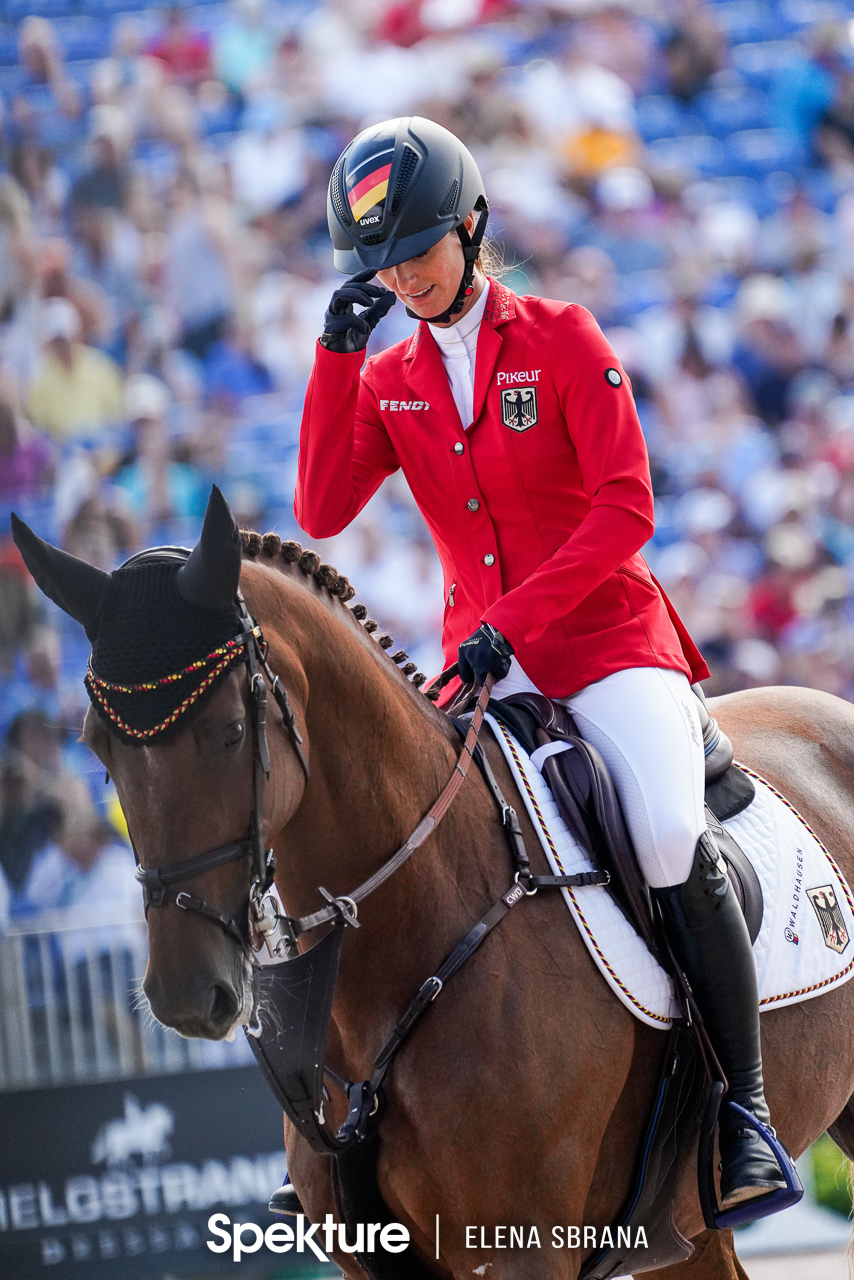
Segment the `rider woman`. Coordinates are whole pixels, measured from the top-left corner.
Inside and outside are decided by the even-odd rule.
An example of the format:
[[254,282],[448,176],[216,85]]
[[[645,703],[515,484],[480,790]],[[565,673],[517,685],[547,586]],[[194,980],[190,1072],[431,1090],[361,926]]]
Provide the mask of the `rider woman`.
[[[463,681],[495,677],[494,697],[533,689],[567,705],[582,735],[601,752],[613,776],[644,874],[657,901],[672,951],[686,975],[729,1086],[728,1097],[768,1123],[762,1076],[756,975],[748,932],[704,816],[704,759],[698,705],[690,684],[708,676],[707,667],[639,552],[653,532],[653,504],[647,454],[628,379],[593,317],[583,307],[514,293],[485,275],[480,251],[489,207],[478,168],[465,146],[446,129],[420,117],[384,121],[358,134],[336,163],[329,187],[328,216],[336,268],[353,277],[333,294],[304,404],[295,510],[300,524],[313,537],[335,536],[358,514],[386,476],[401,467],[433,536],[445,571],[446,599],[443,644],[447,666],[457,659]],[[761,1135],[724,1107],[721,1120],[722,1208],[784,1187],[782,1170]],[[365,362],[367,338],[398,298],[421,324],[413,336]]]

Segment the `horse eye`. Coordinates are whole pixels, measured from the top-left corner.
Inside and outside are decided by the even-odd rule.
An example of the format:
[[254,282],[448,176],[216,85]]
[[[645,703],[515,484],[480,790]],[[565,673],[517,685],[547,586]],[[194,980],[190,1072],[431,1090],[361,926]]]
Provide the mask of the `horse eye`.
[[223,741],[225,747],[233,747],[239,744],[242,739],[244,732],[244,726],[242,722],[236,722],[227,727],[225,732]]

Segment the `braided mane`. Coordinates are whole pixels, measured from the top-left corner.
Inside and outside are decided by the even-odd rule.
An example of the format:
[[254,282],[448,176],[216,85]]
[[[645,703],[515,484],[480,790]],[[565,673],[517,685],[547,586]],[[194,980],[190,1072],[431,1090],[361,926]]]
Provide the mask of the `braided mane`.
[[[242,530],[243,554],[246,559],[255,560],[262,555],[271,560],[281,559],[287,564],[298,566],[306,576],[311,578],[342,604],[352,599],[356,592],[348,579],[329,564],[322,563],[316,551],[302,548],[301,544],[293,540],[284,541],[274,533],[261,535],[254,531]],[[376,635],[379,624],[369,616],[365,604],[357,604],[350,607],[351,614],[376,641],[384,651],[395,645],[392,636],[386,633]],[[406,652],[401,649],[389,656],[416,688],[421,689],[427,677],[417,670],[417,664],[409,660]],[[438,699],[442,685],[437,681],[423,692],[425,697],[434,702]]]

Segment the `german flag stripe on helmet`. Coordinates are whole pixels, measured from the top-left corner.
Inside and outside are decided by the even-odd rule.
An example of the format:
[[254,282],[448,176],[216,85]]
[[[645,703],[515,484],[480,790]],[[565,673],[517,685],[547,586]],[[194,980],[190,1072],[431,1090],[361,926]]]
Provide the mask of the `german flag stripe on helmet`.
[[348,199],[353,217],[358,220],[366,211],[385,198],[388,188],[388,181],[391,170],[391,164],[387,164],[376,169],[357,183],[348,194]]

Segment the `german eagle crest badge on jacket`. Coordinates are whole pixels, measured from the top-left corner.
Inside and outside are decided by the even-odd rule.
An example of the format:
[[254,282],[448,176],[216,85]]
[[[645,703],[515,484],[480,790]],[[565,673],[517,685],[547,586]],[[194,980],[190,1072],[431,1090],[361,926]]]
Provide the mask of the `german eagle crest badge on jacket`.
[[533,385],[501,390],[501,415],[503,424],[513,430],[522,433],[538,422],[537,391]]

